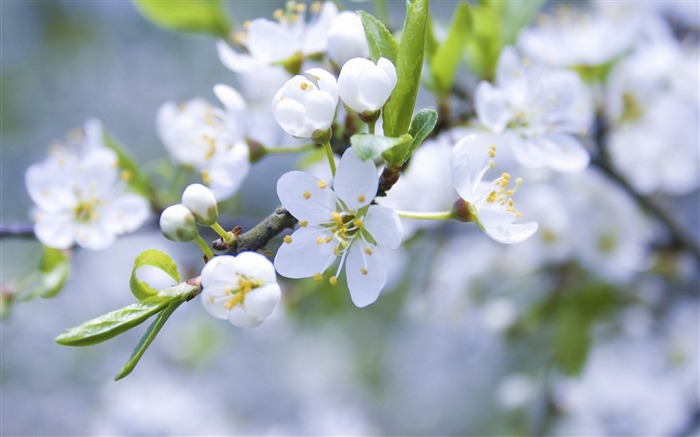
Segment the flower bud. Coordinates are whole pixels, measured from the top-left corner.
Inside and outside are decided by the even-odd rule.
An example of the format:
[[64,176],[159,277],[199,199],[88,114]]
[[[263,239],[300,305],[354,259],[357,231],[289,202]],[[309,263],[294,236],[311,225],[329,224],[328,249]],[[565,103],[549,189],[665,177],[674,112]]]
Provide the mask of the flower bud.
[[341,66],[351,59],[358,57],[365,58],[369,56],[369,49],[361,19],[357,13],[350,11],[343,11],[334,18],[328,31],[328,55],[335,65]]
[[370,114],[381,109],[389,98],[397,82],[397,73],[394,65],[387,58],[380,58],[376,65],[370,60],[363,58],[352,58],[342,66],[338,79],[338,90],[340,97],[348,108],[361,114]]
[[170,240],[184,242],[193,240],[198,236],[198,232],[194,216],[190,210],[185,206],[180,204],[170,206],[163,211],[159,222],[162,234]]
[[182,197],[182,204],[191,211],[195,218],[197,223],[204,226],[209,226],[215,223],[218,217],[218,208],[216,199],[212,192],[206,187],[200,184],[190,184],[184,191]]

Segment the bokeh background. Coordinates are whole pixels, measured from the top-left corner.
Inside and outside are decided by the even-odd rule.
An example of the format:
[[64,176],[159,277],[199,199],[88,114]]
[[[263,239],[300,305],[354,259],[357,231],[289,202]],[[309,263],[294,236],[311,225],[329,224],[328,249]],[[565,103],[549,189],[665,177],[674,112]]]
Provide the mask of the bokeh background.
[[[173,255],[185,270],[196,271],[197,257],[192,248],[166,241],[149,228],[122,238],[106,252],[75,251],[72,264],[73,274],[57,298],[17,303],[0,326],[0,435],[449,435],[698,435],[698,350],[700,346],[696,265],[691,260],[673,280],[655,275],[642,276],[610,311],[596,316],[587,363],[579,376],[566,376],[554,370],[551,336],[556,322],[527,324],[531,309],[545,299],[553,278],[546,273],[508,274],[507,266],[468,288],[463,279],[479,270],[479,260],[496,245],[471,229],[460,239],[450,239],[455,226],[449,224],[397,257],[393,286],[371,308],[357,309],[334,289],[306,290],[311,297],[287,294],[288,305],[256,330],[241,330],[209,317],[195,300],[178,310],[130,377],[116,383],[111,380],[138,340],[145,326],[92,348],[70,348],[57,345],[53,339],[66,328],[132,302],[127,283],[134,257],[144,250],[157,247]],[[0,215],[4,223],[27,221],[31,204],[24,188],[24,169],[43,158],[49,145],[94,116],[143,163],[167,159],[155,131],[155,114],[162,102],[200,97],[215,101],[212,88],[215,83],[235,84],[233,74],[219,62],[213,37],[164,31],[147,22],[128,1],[1,1]],[[278,204],[272,182],[294,162],[290,157],[271,157],[256,165],[231,208],[243,223],[253,223]],[[30,239],[1,239],[1,283],[8,284],[35,268],[41,248]],[[237,21],[270,15],[280,2],[236,1],[225,5]],[[697,191],[672,204],[697,237]],[[437,16],[448,17],[455,2],[434,2]],[[400,23],[404,2],[389,2],[392,13]],[[568,342],[586,341],[573,332]],[[373,12],[371,2],[358,7]],[[445,244],[455,256],[444,255]]]

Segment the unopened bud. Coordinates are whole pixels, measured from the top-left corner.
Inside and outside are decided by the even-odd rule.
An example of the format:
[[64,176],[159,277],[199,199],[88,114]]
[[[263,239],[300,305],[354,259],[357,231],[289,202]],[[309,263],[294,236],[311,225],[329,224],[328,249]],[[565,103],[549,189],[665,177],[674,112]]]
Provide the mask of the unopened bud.
[[184,191],[182,197],[182,204],[191,211],[198,224],[205,226],[209,226],[215,223],[218,217],[218,208],[216,199],[212,192],[206,186],[199,184],[190,184]]
[[181,204],[177,204],[166,208],[161,214],[159,222],[162,234],[170,240],[184,242],[193,240],[198,236],[198,232],[195,217],[191,211],[185,206]]

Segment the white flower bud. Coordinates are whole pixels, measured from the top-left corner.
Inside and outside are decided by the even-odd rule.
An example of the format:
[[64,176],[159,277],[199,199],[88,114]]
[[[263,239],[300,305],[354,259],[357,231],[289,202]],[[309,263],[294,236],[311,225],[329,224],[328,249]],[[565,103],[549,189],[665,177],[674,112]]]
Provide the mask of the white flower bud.
[[184,191],[182,195],[182,204],[191,211],[195,218],[197,223],[204,226],[209,226],[215,223],[218,217],[218,208],[216,199],[212,192],[206,187],[200,184],[190,184]]
[[298,138],[311,138],[314,134],[329,129],[335,117],[335,112],[338,100],[338,87],[334,76],[322,69],[316,68],[306,71],[306,76],[297,75],[285,83],[273,98],[272,107],[273,114],[280,127],[288,133]]
[[333,19],[332,23],[328,31],[328,55],[335,65],[341,66],[351,59],[357,57],[365,58],[369,57],[369,49],[364,30],[360,17],[357,13],[350,11],[343,11]]
[[185,206],[181,204],[168,206],[161,214],[159,222],[162,234],[167,238],[173,241],[179,241],[183,242],[190,241],[196,238],[198,234],[195,218],[191,211]]
[[387,58],[380,58],[376,65],[370,60],[363,58],[353,58],[344,64],[340,72],[338,80],[338,90],[340,97],[348,108],[356,112],[367,115],[373,113],[383,107],[390,96],[397,83],[397,74],[394,65]]

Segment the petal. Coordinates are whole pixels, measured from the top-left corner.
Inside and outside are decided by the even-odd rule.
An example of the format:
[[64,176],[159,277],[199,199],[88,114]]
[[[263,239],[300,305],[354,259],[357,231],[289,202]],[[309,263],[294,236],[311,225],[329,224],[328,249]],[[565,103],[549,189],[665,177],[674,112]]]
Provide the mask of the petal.
[[337,6],[332,2],[323,2],[323,7],[314,21],[310,24],[306,26],[303,42],[303,54],[308,55],[325,52],[327,47],[327,33],[335,17],[338,13]]
[[218,319],[227,319],[229,316],[229,311],[224,304],[231,296],[227,293],[224,285],[210,285],[203,288],[201,295],[201,301],[205,309],[209,314]]
[[378,60],[377,65],[385,74],[388,78],[391,90],[393,90],[397,83],[397,74],[396,69],[393,63],[387,58],[382,57]]
[[116,238],[115,234],[106,229],[101,222],[93,222],[88,224],[78,224],[76,230],[75,235],[76,243],[84,248],[94,250],[103,250],[113,244]]
[[221,288],[232,285],[233,283],[237,282],[236,275],[236,264],[235,257],[228,255],[220,255],[207,262],[201,272],[201,280],[202,286],[205,291],[210,287],[214,288],[218,287]]
[[529,222],[527,223],[519,224],[513,223],[509,225],[504,225],[493,227],[485,227],[485,233],[494,240],[506,244],[514,244],[522,242],[531,237],[538,229],[538,222]]
[[327,130],[331,125],[335,117],[336,104],[337,102],[329,93],[321,91],[312,91],[307,94],[305,101],[305,110],[306,122],[313,126],[314,131],[317,130]]
[[355,211],[368,204],[373,200],[376,195],[378,186],[378,177],[377,170],[372,160],[364,161],[359,158],[353,148],[349,148],[343,155],[338,166],[334,181],[334,190],[339,199],[342,200],[351,211]]
[[110,202],[103,212],[103,222],[106,228],[116,234],[121,234],[134,231],[142,225],[150,215],[150,207],[148,202],[144,197],[133,194],[123,194]]
[[243,306],[237,305],[228,312],[228,319],[231,324],[238,327],[245,328],[252,328],[260,325],[264,321],[246,312]]
[[[282,244],[278,250],[274,262],[275,268],[280,275],[290,278],[301,278],[313,276],[317,273],[322,273],[332,264],[336,257],[333,249],[338,245],[333,239],[331,231],[327,229],[310,225],[299,229],[291,235],[291,242]],[[331,241],[327,243],[327,238],[331,236]],[[318,244],[319,238],[323,242]]]
[[118,159],[116,154],[111,150],[104,148],[98,148],[91,151],[82,159],[78,167],[76,187],[84,196],[101,197],[112,190],[118,178]]
[[273,264],[268,258],[261,254],[255,252],[247,251],[241,253],[235,257],[234,265],[235,271],[250,278],[258,279],[266,283],[276,283],[277,277]]
[[234,145],[229,151],[223,154],[218,154],[213,161],[212,166],[208,168],[208,174],[211,181],[209,187],[217,200],[222,200],[231,196],[236,193],[247,176],[250,168],[249,153],[249,148],[245,143],[239,142]]
[[521,165],[531,168],[548,167],[555,170],[565,172],[576,172],[585,169],[588,165],[590,160],[590,156],[584,147],[573,136],[562,134],[550,134],[530,139],[523,139],[513,150],[516,158]]
[[308,77],[310,75],[317,83],[319,89],[324,92],[329,93],[333,98],[336,104],[338,100],[338,87],[336,78],[332,74],[325,70],[320,68],[314,68],[305,71]]
[[299,138],[310,138],[313,133],[313,129],[306,124],[307,118],[306,113],[306,109],[303,104],[290,98],[284,98],[279,101],[274,108],[274,116],[282,129],[289,134]]
[[232,49],[224,40],[219,40],[217,43],[217,51],[219,58],[224,66],[237,73],[247,73],[253,71],[262,65],[261,63],[251,56],[246,54],[241,54]]
[[76,228],[73,218],[73,214],[61,211],[53,213],[38,213],[34,231],[37,238],[43,245],[54,248],[61,249],[66,249],[74,245]]
[[48,161],[31,165],[27,170],[25,174],[25,185],[30,196],[34,202],[44,211],[51,212],[55,212],[63,210],[67,208],[72,208],[78,201],[74,191],[70,188],[69,184],[72,178],[65,171],[53,163]]
[[491,148],[500,137],[487,134],[470,134],[458,142],[451,151],[451,167],[453,183],[456,190],[462,199],[472,203],[476,201],[477,193],[479,185],[485,173],[489,168],[490,158],[490,152],[495,149]]
[[378,245],[392,249],[398,248],[401,243],[402,235],[401,223],[398,216],[392,209],[376,205],[371,205],[364,219],[364,226],[366,230],[372,237],[376,241]]
[[[367,246],[359,242],[352,246],[347,257],[346,266],[346,275],[349,289],[353,303],[358,307],[364,307],[376,301],[387,280],[387,274],[385,258],[383,253],[375,247]],[[364,251],[366,247],[370,247],[372,251],[372,255],[367,255]]]
[[481,82],[478,86],[475,92],[475,105],[477,114],[480,122],[490,130],[496,133],[502,132],[505,128],[510,118],[509,104],[505,94],[500,90],[493,87],[489,82]]
[[254,58],[260,62],[267,64],[288,59],[302,49],[300,42],[294,33],[289,31],[278,23],[267,19],[259,18],[252,20],[248,29],[248,37],[246,41],[247,47]]
[[306,220],[312,225],[328,222],[332,220],[332,213],[336,211],[336,196],[328,184],[306,172],[292,171],[281,176],[277,183],[277,194],[283,206],[296,218],[301,221]]
[[245,101],[239,92],[230,86],[223,84],[218,84],[214,86],[214,92],[217,97],[229,111],[232,111],[240,113],[244,113],[247,109]]
[[243,304],[243,309],[250,315],[260,320],[263,320],[271,315],[281,298],[281,291],[279,285],[276,283],[272,283],[255,289],[246,295]]

